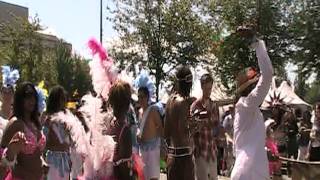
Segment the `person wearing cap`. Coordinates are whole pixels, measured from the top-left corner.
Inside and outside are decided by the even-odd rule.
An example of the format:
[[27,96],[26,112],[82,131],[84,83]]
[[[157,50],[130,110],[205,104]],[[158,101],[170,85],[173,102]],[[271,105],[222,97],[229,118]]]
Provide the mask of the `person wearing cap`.
[[249,68],[237,75],[237,92],[238,100],[235,106],[234,133],[234,147],[236,159],[234,167],[231,174],[231,180],[261,180],[270,179],[268,169],[268,162],[267,153],[265,150],[266,134],[265,130],[264,119],[259,107],[264,100],[269,90],[271,84],[273,72],[272,65],[263,40],[257,39],[253,30],[248,28],[239,28],[238,31],[239,35],[251,41],[250,46],[255,49],[259,67],[260,69],[260,75],[256,72],[254,68]]
[[281,162],[278,157],[279,157],[279,154],[276,143],[273,137],[273,127],[274,127],[276,123],[273,119],[269,119],[265,121],[266,135],[266,147],[269,163],[269,168],[270,176],[272,176],[274,180],[275,179],[281,179]]
[[174,88],[175,92],[171,96],[168,101],[166,106],[165,117],[165,127],[164,131],[165,135],[165,139],[168,145],[167,161],[167,165],[168,169],[167,176],[168,180],[194,180],[195,178],[194,172],[193,151],[192,143],[193,131],[194,129],[191,122],[190,107],[194,100],[194,98],[190,97],[190,92],[192,85],[192,81],[193,77],[191,72],[189,68],[185,66],[181,66],[177,68],[176,77],[176,82]]

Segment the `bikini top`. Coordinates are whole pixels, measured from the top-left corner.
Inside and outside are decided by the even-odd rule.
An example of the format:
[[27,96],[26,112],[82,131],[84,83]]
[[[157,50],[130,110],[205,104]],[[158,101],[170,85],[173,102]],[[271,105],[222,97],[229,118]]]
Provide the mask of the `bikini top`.
[[39,148],[40,151],[43,152],[46,144],[46,138],[42,131],[41,132],[41,138],[38,140],[36,135],[25,125],[24,124],[25,134],[25,135],[27,142],[22,151],[23,154],[32,154]]

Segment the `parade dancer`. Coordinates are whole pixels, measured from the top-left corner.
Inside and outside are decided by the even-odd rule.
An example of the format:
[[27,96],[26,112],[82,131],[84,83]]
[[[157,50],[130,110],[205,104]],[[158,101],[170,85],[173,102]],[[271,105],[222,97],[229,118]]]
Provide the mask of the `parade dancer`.
[[129,110],[130,103],[131,97],[131,89],[129,84],[121,81],[118,81],[112,86],[110,90],[108,102],[109,102],[113,110],[114,118],[110,124],[110,126],[108,129],[108,134],[113,136],[116,143],[115,151],[113,157],[114,167],[113,165],[114,177],[118,180],[129,180],[134,179],[132,169],[132,145],[131,132],[129,126],[127,122],[127,114]]
[[92,50],[93,57],[93,61],[90,62],[90,73],[92,77],[92,81],[96,96],[88,95],[84,96],[81,100],[85,100],[85,104],[79,109],[88,121],[87,123],[90,130],[90,151],[91,153],[86,157],[84,165],[84,179],[96,179],[100,180],[111,179],[116,179],[120,180],[125,179],[129,180],[134,178],[134,172],[137,172],[139,178],[143,177],[143,172],[141,159],[138,156],[132,155],[132,140],[130,128],[127,120],[131,96],[131,86],[119,78],[118,72],[114,67],[113,60],[108,55],[105,49],[95,39],[91,39],[88,43],[89,48]]
[[146,180],[156,180],[160,178],[160,152],[161,140],[163,132],[163,128],[158,106],[156,104],[152,104],[151,99],[153,96],[155,87],[153,83],[145,71],[143,70],[138,77],[135,84],[138,89],[138,102],[142,109],[141,116],[140,129],[140,133],[138,134],[138,138],[141,151],[142,159],[145,165],[144,168],[144,175]]
[[61,119],[66,116],[58,117],[58,113],[64,114],[66,110],[65,106],[66,100],[65,91],[63,87],[59,86],[56,86],[51,89],[48,99],[48,104],[46,114],[47,112],[47,118],[45,122],[45,133],[47,138],[46,151],[47,149],[46,155],[46,159],[50,167],[47,177],[48,180],[64,180],[62,179],[68,180],[71,169],[70,151],[71,141],[70,133],[67,129],[65,122],[64,124],[65,119]]
[[6,151],[3,153],[2,158],[6,163],[10,170],[9,174],[7,175],[6,180],[11,180],[9,179],[18,180],[24,179],[27,177],[31,180],[40,180],[44,179],[45,172],[49,169],[42,157],[42,154],[46,143],[46,139],[44,135],[41,130],[41,125],[39,120],[38,101],[38,97],[37,92],[33,84],[26,82],[18,86],[14,96],[13,109],[13,118],[11,118],[7,127],[3,135],[1,143],[1,148],[10,148],[9,145],[13,138],[12,137],[19,131],[25,140],[20,147],[13,153],[6,153]]
[[238,74],[237,79],[237,94],[239,98],[236,104],[235,109],[234,132],[234,144],[236,160],[231,175],[231,180],[262,180],[269,179],[268,164],[267,154],[265,150],[266,135],[263,116],[259,108],[268,92],[271,84],[273,71],[264,41],[255,38],[255,34],[252,29],[246,28],[239,28],[238,33],[243,37],[251,41],[250,46],[255,49],[261,74],[260,75],[252,68],[247,69],[243,72]]
[[13,102],[14,90],[16,83],[20,76],[19,75],[19,71],[15,69],[12,69],[8,66],[2,66],[2,86],[0,91],[1,97],[1,102],[0,121],[0,141],[3,134],[3,131],[6,126],[8,122],[8,120],[12,114],[12,108]]
[[195,99],[190,97],[190,92],[192,85],[192,81],[193,77],[191,72],[189,68],[185,66],[180,66],[177,70],[176,74],[175,91],[168,101],[166,106],[165,127],[165,138],[167,142],[168,146],[168,155],[167,159],[168,175],[168,180],[176,180],[180,179],[187,180],[195,180],[194,169],[194,164],[192,156],[193,152],[192,141],[193,132],[194,128],[191,124],[190,107],[194,100]]

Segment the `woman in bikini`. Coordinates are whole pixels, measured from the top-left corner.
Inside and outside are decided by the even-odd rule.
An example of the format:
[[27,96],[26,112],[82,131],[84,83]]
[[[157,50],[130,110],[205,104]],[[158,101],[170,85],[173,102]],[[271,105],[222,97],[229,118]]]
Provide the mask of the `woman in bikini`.
[[3,137],[1,143],[1,148],[10,148],[10,144],[13,138],[18,133],[21,138],[17,138],[24,141],[23,143],[20,143],[20,148],[16,148],[16,151],[9,151],[3,153],[2,159],[5,160],[7,166],[10,170],[5,180],[19,180],[27,178],[29,180],[40,180],[44,179],[44,175],[48,168],[45,163],[42,157],[42,154],[45,147],[46,141],[45,137],[41,130],[41,125],[40,125],[38,108],[37,99],[38,99],[36,90],[33,84],[27,82],[23,82],[17,89],[14,96],[13,111],[13,116],[10,120],[8,125],[4,132]]
[[113,160],[114,164],[114,175],[116,179],[121,180],[128,180],[133,179],[133,176],[131,166],[132,145],[131,132],[128,124],[127,123],[126,116],[129,109],[131,94],[131,88],[129,84],[121,81],[117,81],[111,88],[109,94],[109,103],[113,110],[114,118],[110,125],[111,127],[108,128],[108,134],[113,135],[116,143]]

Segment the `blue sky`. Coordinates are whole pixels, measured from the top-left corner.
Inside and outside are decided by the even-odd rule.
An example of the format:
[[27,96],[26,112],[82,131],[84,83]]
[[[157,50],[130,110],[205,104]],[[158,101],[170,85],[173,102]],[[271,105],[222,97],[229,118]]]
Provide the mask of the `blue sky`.
[[[99,39],[99,28],[100,0],[2,0],[2,1],[27,7],[29,8],[29,16],[33,17],[37,14],[40,19],[42,25],[57,34],[59,38],[62,38],[73,45],[73,49],[78,53],[86,57],[90,56],[89,55],[86,46],[88,39],[92,37]],[[105,19],[106,16],[109,15],[104,8],[104,32],[103,30],[104,37],[103,39],[105,40],[116,36],[116,32],[112,28],[112,24]],[[109,0],[104,0],[103,2],[105,7],[112,2]]]

